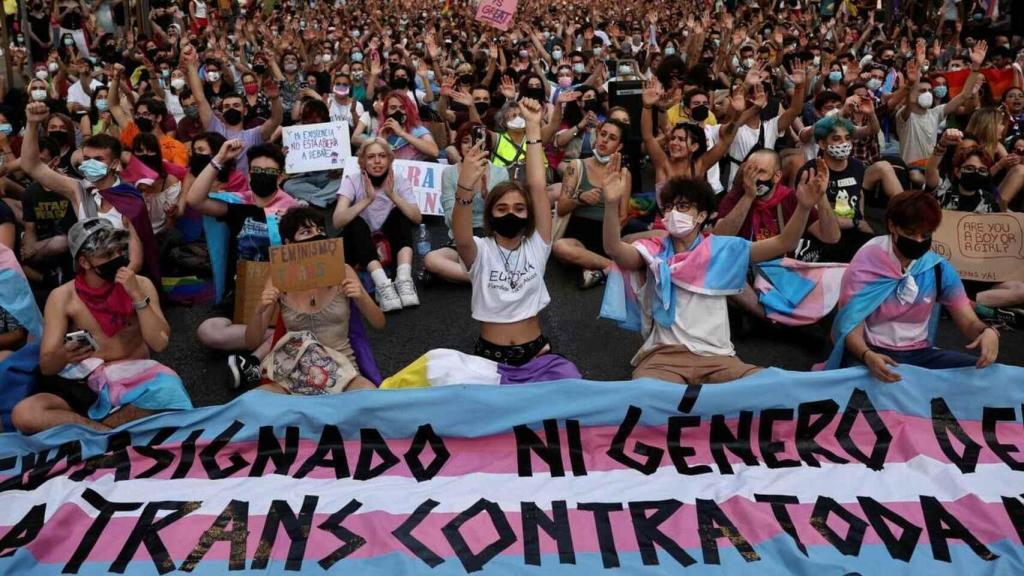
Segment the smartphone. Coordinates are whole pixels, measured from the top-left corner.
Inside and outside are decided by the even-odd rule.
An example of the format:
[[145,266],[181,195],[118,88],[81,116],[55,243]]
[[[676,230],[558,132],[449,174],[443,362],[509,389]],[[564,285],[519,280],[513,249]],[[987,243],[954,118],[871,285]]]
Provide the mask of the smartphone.
[[65,341],[71,343],[71,342],[75,343],[80,347],[85,346],[89,346],[95,351],[99,352],[99,345],[89,332],[84,330],[80,330],[78,331],[69,333],[65,335]]
[[475,144],[481,141],[485,141],[486,135],[486,130],[484,126],[477,126],[473,128],[472,136],[473,144]]

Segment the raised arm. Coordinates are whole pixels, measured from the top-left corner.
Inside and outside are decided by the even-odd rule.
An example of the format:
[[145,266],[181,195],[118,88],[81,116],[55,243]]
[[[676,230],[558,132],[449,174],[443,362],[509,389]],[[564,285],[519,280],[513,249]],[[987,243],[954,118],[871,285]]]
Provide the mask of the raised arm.
[[945,154],[947,147],[952,146],[957,146],[962,139],[963,135],[959,130],[953,129],[947,129],[942,135],[939,142],[935,146],[927,161],[925,174],[926,184],[927,188],[933,190],[938,187],[941,182],[940,165]]
[[272,140],[274,133],[281,124],[283,120],[283,108],[279,85],[274,81],[264,82],[264,91],[271,101],[271,116],[265,123],[260,126],[260,133],[264,142],[268,142]]
[[460,258],[468,269],[474,264],[477,253],[476,245],[473,238],[472,223],[472,207],[475,197],[478,193],[482,196],[486,194],[486,187],[483,183],[485,174],[489,171],[488,154],[482,139],[468,151],[459,168],[459,175],[455,193],[455,203],[452,215],[452,230],[457,251]]
[[621,222],[620,213],[622,201],[627,197],[628,191],[630,185],[628,171],[621,168],[621,155],[616,152],[609,164],[604,189],[605,214],[602,226],[602,238],[604,250],[611,259],[623,270],[637,270],[643,266],[643,261],[638,251],[631,245],[621,240]]
[[120,64],[114,64],[114,76],[111,81],[108,96],[109,109],[117,124],[122,128],[126,128],[132,122],[132,116],[123,108],[121,97],[121,83],[124,71],[124,67]]
[[546,244],[551,244],[552,222],[552,213],[546,185],[546,172],[544,162],[544,151],[541,136],[541,128],[543,105],[535,100],[525,97],[520,103],[521,113],[527,122],[526,133],[526,158],[527,182],[529,189],[530,199],[535,219],[536,230]]
[[76,180],[57,172],[39,161],[39,142],[38,125],[46,120],[49,114],[46,104],[41,102],[32,102],[26,108],[26,123],[25,132],[22,144],[20,163],[22,170],[43,187],[68,198],[77,208],[79,184]]
[[203,90],[203,86],[198,73],[198,55],[193,46],[188,45],[182,52],[181,58],[186,66],[186,75],[189,86],[195,98],[201,123],[204,129],[207,129],[213,116],[213,112]]
[[244,147],[241,141],[236,138],[225,142],[210,162],[193,181],[187,192],[187,202],[189,206],[208,216],[219,217],[226,215],[228,209],[225,203],[208,198],[216,176],[222,166],[226,163],[238,157],[243,152]]
[[794,90],[791,101],[787,109],[780,115],[778,123],[778,129],[780,133],[788,129],[792,122],[799,117],[803,109],[807,75],[805,70],[801,68],[802,63],[795,60],[793,64],[794,70],[789,76],[790,81],[794,83]]
[[651,79],[645,85],[642,97],[643,107],[641,117],[641,134],[647,152],[650,156],[657,173],[662,171],[667,165],[668,157],[662,148],[656,137],[653,125],[654,121],[653,110],[663,96],[663,90],[658,79]]
[[988,46],[986,40],[980,40],[972,49],[970,54],[971,62],[971,72],[962,90],[944,106],[943,110],[946,115],[954,114],[960,106],[966,103],[969,99],[973,97],[973,91],[976,83],[980,81],[981,77],[980,68],[987,54]]

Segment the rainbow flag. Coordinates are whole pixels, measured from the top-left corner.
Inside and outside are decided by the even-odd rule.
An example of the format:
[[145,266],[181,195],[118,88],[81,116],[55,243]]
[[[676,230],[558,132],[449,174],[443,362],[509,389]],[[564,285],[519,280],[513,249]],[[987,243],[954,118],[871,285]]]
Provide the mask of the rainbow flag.
[[864,574],[1010,575],[1024,573],[1024,512],[1019,431],[1024,392],[1024,369],[997,365],[984,370],[931,371],[902,365],[900,385],[875,382],[862,368],[804,374],[771,369],[730,384],[686,387],[652,380],[624,382],[565,381],[514,386],[459,385],[428,389],[356,392],[313,398],[252,391],[226,405],[150,417],[104,435],[68,425],[29,437],[0,434],[0,573],[21,575],[170,574],[562,575],[567,574],[827,575]]

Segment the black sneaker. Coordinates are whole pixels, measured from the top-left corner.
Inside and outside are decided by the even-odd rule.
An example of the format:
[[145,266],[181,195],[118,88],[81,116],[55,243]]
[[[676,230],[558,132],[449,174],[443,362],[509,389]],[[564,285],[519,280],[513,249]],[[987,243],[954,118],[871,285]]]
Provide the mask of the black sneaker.
[[600,270],[584,270],[582,273],[582,277],[579,286],[581,290],[586,290],[603,284],[606,280],[606,275],[604,271]]
[[260,365],[258,359],[251,355],[245,354],[232,355],[228,356],[228,364],[232,377],[232,388],[236,390],[240,389],[247,390],[254,388],[259,385],[261,380]]

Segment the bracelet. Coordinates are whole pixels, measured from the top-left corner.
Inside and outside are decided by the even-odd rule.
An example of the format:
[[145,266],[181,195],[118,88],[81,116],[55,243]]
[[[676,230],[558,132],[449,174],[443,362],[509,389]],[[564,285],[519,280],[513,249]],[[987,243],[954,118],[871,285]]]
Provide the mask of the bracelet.
[[457,188],[468,192],[473,193],[474,191],[472,188],[465,186],[460,183],[457,183]]
[[215,170],[220,171],[223,169],[223,165],[215,160],[216,159],[211,159],[209,163],[210,165],[211,166],[215,168]]
[[865,359],[867,353],[872,352],[871,348],[866,348],[862,353],[860,357],[860,362],[865,365],[865,362],[864,357]]
[[526,145],[537,144],[541,144],[543,143],[541,139],[538,139],[534,140],[526,140],[525,143]]
[[459,198],[457,197],[456,199],[459,205],[464,206],[469,206],[473,204],[474,200],[472,196],[471,197],[467,199]]
[[946,148],[938,145],[933,148],[933,155],[937,155],[940,156],[946,153]]
[[648,110],[653,108],[653,105],[643,105],[643,109],[648,109]]

